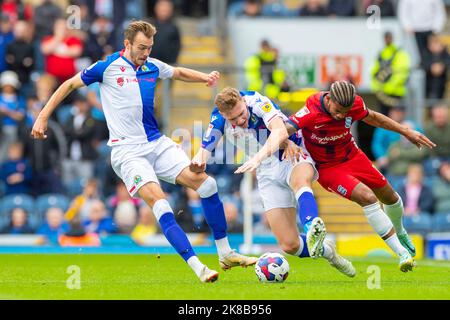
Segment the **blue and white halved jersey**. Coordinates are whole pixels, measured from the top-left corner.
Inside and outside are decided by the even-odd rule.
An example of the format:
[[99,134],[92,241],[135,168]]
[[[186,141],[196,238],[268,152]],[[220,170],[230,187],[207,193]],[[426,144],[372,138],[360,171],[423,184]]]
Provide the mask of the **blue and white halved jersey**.
[[[202,142],[202,147],[207,150],[212,152],[224,134],[225,138],[240,149],[244,151],[247,157],[251,157],[258,152],[260,148],[264,145],[270,133],[268,127],[270,122],[277,117],[281,117],[283,121],[288,122],[288,117],[284,115],[277,105],[268,98],[255,91],[245,91],[240,93],[244,100],[249,112],[248,128],[234,126],[221,115],[217,107],[212,111],[210,123],[208,129],[204,135]],[[289,138],[300,146],[301,139],[295,134]]]
[[108,143],[109,146],[124,144],[140,144],[155,140],[162,136],[159,130],[154,114],[154,103],[156,83],[158,78],[164,79],[173,77],[174,68],[154,58],[148,58],[143,66],[138,67],[123,56],[123,52],[117,52],[107,57],[105,61],[99,61],[84,70],[81,74],[81,79],[87,86],[95,82],[99,82],[102,105],[110,135]]

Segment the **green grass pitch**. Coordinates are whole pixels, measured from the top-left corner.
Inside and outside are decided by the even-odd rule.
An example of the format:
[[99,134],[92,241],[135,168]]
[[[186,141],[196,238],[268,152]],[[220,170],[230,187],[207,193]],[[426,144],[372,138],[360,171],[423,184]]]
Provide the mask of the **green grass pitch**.
[[[378,259],[352,259],[357,272],[356,278],[348,278],[329,266],[325,260],[300,259],[292,257],[287,257],[290,264],[290,273],[286,281],[280,284],[265,284],[259,283],[252,267],[246,268],[237,267],[225,272],[220,270],[219,280],[214,283],[201,283],[178,255],[162,255],[159,259],[156,254],[146,255],[99,255],[87,254],[73,255],[65,254],[19,255],[1,254],[0,259],[0,299],[129,299],[224,300],[231,299],[235,300],[302,299],[450,299],[450,263],[427,260],[418,260],[418,267],[411,273],[404,274],[398,270],[397,260],[388,258]],[[367,283],[374,283],[370,277],[375,275],[369,266],[378,266],[380,271],[380,289],[368,289]],[[70,266],[79,266],[80,289],[68,289],[67,284],[74,284]],[[200,255],[200,259],[211,267],[219,270],[218,261],[216,255]]]

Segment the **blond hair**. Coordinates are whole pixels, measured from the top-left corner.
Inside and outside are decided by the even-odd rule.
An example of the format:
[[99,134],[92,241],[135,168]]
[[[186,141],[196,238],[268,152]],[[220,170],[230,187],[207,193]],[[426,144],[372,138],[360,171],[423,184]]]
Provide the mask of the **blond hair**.
[[156,29],[153,25],[148,22],[141,20],[137,20],[139,21],[132,21],[128,26],[124,32],[124,37],[132,43],[139,32],[141,32],[148,38],[149,38],[153,37],[156,33]]
[[237,89],[230,87],[226,87],[220,92],[216,95],[215,100],[215,104],[218,108],[220,112],[227,112],[231,110],[242,98],[239,91]]

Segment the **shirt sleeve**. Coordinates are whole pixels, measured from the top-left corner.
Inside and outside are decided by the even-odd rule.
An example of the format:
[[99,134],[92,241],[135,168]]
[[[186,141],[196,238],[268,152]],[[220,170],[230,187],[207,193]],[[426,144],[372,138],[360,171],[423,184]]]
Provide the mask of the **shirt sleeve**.
[[225,124],[225,120],[220,114],[217,108],[212,111],[210,123],[206,132],[203,137],[202,144],[202,148],[203,148],[211,152],[213,151],[220,140],[224,133]]
[[158,77],[162,79],[172,78],[174,71],[174,67],[171,66],[157,59],[151,58],[149,58],[149,61],[155,65],[159,69],[159,73]]
[[312,105],[311,107],[311,98],[308,98],[306,102],[304,107],[301,108],[298,112],[294,114],[289,117],[289,123],[294,126],[297,130],[305,128],[313,124],[315,119],[315,113],[311,110],[314,110]]
[[256,116],[260,117],[264,122],[267,128],[268,128],[271,121],[277,117],[281,117],[284,120],[288,120],[283,114],[278,106],[275,104],[268,98],[256,92],[251,103],[253,112]]
[[102,82],[103,80],[103,75],[105,71],[109,64],[108,62],[104,61],[98,61],[92,65],[82,71],[81,76],[81,78],[85,85],[88,86],[93,83],[98,82]]
[[369,113],[368,109],[367,109],[363,100],[360,96],[356,96],[353,108],[352,109],[352,115],[353,121],[364,119]]

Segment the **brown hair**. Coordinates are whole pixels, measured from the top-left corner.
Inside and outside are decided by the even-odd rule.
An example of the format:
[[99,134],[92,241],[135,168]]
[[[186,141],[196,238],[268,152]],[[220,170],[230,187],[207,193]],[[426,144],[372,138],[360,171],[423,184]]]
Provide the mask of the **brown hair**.
[[335,102],[339,103],[343,108],[348,108],[353,106],[356,95],[356,90],[353,84],[345,81],[336,81],[331,85],[330,94],[331,99]]
[[238,90],[234,88],[230,87],[225,87],[221,92],[216,95],[215,100],[215,104],[218,108],[220,112],[227,112],[231,110],[242,98]]
[[139,32],[141,32],[148,38],[149,38],[153,37],[156,33],[156,29],[153,25],[148,22],[141,20],[137,20],[139,21],[132,21],[128,26],[124,32],[124,37],[132,43]]

